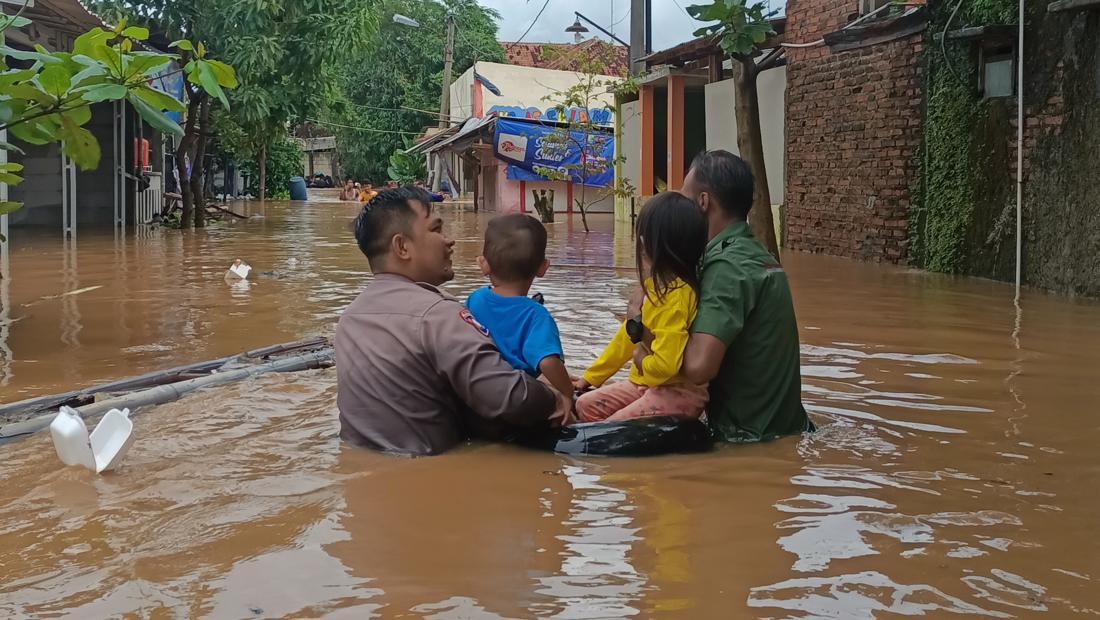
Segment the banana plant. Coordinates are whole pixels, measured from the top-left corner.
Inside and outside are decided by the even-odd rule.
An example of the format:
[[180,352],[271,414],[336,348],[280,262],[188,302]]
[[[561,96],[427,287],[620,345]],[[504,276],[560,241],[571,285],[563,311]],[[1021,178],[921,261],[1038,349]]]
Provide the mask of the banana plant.
[[[0,149],[20,154],[24,151],[15,143],[38,145],[62,142],[64,152],[80,170],[91,170],[98,166],[101,154],[97,138],[84,126],[91,120],[91,104],[124,100],[152,127],[169,135],[182,136],[183,130],[165,112],[185,112],[185,105],[173,96],[151,86],[151,79],[168,71],[171,62],[181,60],[179,55],[144,49],[142,43],[150,37],[147,28],[122,24],[110,29],[95,27],[75,40],[72,52],[50,52],[38,44],[33,51],[15,49],[3,43],[3,31],[28,25],[32,22],[18,14],[0,18],[0,128],[14,141],[0,141]],[[230,65],[207,57],[204,44],[181,39],[171,46],[185,52],[187,60],[179,70],[190,83],[228,105],[224,90],[237,88],[236,72]],[[0,163],[0,182],[15,186],[22,181],[20,163]],[[0,201],[0,216],[21,208],[21,202]]]
[[406,184],[425,179],[427,175],[426,164],[424,158],[406,151],[413,146],[412,141],[406,138],[404,142],[406,148],[395,150],[390,156],[387,171],[389,178],[401,184]]

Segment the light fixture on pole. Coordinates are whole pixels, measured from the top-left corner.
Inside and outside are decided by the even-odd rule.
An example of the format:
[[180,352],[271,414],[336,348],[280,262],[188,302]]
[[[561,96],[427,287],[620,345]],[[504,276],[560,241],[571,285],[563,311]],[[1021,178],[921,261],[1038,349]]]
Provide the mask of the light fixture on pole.
[[585,34],[591,31],[581,23],[579,13],[577,13],[573,24],[565,29],[565,31],[574,34],[574,42],[579,43],[582,41],[584,32]]
[[578,12],[575,12],[575,21],[572,25],[565,29],[566,32],[574,33],[576,42],[580,42],[582,33],[586,33],[590,32],[588,28],[581,23],[582,20],[586,22],[618,43],[626,47],[631,47],[628,43],[617,37],[608,30],[604,28],[589,18]]
[[416,21],[416,20],[406,16],[399,14],[395,13],[392,18],[394,23],[400,24],[406,26],[417,28],[421,25]]

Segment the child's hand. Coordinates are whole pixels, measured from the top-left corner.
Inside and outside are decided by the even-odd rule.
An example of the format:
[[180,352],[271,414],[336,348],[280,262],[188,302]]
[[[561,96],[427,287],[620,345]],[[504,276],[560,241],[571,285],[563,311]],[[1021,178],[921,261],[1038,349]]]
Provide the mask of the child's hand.
[[647,345],[643,342],[635,345],[633,357],[634,365],[640,375],[644,377],[643,361],[647,356],[651,354],[651,351]]
[[549,418],[550,425],[554,427],[567,425],[572,422],[574,405],[572,394],[564,394],[558,389],[553,384],[545,375],[541,375],[538,380],[549,386],[554,394],[556,400],[555,409]]
[[592,386],[583,378],[573,376],[571,379],[575,392],[581,393],[586,392],[592,389]]

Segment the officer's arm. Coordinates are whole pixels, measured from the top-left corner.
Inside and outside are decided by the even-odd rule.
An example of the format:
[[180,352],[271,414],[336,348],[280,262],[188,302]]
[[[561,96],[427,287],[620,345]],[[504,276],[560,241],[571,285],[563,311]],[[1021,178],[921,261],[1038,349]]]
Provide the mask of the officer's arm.
[[444,301],[436,304],[424,317],[421,329],[422,344],[439,372],[444,376],[455,393],[473,412],[482,417],[527,426],[547,421],[555,411],[556,398],[553,389],[531,377],[514,369],[502,359],[491,338],[474,323],[464,318],[470,314],[458,303]]

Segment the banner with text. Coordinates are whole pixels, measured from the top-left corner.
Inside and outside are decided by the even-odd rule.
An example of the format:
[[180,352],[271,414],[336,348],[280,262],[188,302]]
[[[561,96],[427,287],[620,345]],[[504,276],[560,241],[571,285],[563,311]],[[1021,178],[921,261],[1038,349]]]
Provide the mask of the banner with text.
[[566,128],[500,118],[496,123],[493,144],[495,156],[509,164],[507,174],[508,180],[535,181],[560,180],[539,173],[539,169],[549,169],[570,177],[573,182],[595,187],[610,187],[614,180],[614,136],[609,132],[592,132],[588,135],[587,148],[580,148],[585,142],[584,132]]

